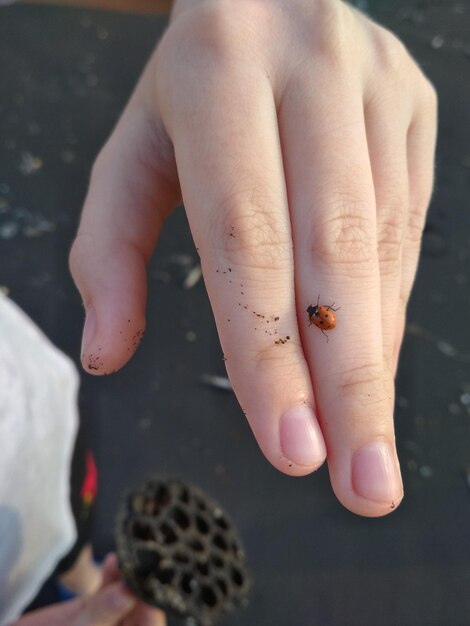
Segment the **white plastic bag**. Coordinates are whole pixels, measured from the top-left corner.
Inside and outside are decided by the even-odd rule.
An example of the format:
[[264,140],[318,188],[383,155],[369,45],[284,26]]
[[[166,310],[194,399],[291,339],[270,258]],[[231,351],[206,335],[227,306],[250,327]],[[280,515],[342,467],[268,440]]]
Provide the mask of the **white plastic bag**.
[[52,345],[23,312],[5,296],[0,295],[0,626],[4,625],[17,618],[34,597],[57,563],[71,548],[77,536],[70,506],[70,465],[78,423],[77,399],[78,375],[71,361]]

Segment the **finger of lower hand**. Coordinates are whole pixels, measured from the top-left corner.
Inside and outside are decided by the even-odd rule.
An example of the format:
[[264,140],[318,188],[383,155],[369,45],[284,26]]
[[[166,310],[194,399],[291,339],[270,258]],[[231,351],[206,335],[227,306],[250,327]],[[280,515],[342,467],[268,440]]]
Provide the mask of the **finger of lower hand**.
[[144,626],[166,626],[167,622],[165,613],[159,609],[153,608],[140,602],[128,617],[129,625]]
[[83,600],[81,608],[75,619],[71,622],[71,626],[118,626],[121,622],[136,606],[137,600],[125,589],[121,583],[114,583],[109,585],[91,597]]

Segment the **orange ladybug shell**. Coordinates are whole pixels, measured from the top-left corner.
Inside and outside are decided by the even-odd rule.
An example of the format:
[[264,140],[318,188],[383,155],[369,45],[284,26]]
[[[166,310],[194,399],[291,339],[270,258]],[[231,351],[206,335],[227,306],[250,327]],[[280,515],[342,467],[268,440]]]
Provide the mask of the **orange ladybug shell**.
[[335,329],[336,325],[336,317],[334,311],[330,307],[323,305],[318,305],[312,306],[312,305],[308,307],[307,312],[309,316],[310,323],[315,325],[323,331]]

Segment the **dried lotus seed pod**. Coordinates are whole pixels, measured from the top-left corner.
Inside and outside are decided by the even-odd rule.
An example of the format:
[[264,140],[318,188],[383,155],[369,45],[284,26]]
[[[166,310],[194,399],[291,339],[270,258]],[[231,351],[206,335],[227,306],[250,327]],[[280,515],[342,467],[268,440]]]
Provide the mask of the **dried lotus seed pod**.
[[116,539],[119,564],[125,582],[135,595],[148,604],[187,619],[186,623],[202,626],[214,626],[222,616],[241,604],[245,604],[250,582],[246,569],[244,552],[240,539],[229,518],[220,506],[199,488],[189,485],[178,479],[156,475],[125,495],[116,519]]

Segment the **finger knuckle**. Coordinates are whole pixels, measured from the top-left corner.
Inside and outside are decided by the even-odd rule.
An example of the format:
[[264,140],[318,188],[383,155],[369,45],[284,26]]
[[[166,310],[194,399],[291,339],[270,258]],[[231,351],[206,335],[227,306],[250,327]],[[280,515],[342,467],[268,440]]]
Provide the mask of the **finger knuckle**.
[[403,220],[390,218],[388,220],[380,223],[378,227],[377,243],[379,262],[382,275],[387,274],[395,274],[399,273],[401,254],[404,238],[404,233]]
[[437,118],[438,100],[438,94],[436,89],[429,79],[423,75],[422,86],[422,98],[425,110],[429,112],[433,118]]
[[298,377],[298,371],[296,363],[296,356],[293,352],[294,347],[289,339],[287,342],[281,343],[273,338],[271,341],[258,344],[251,354],[251,361],[254,363],[261,373],[266,370],[271,373],[275,369],[282,380],[289,380],[292,387],[295,386],[294,382]]
[[341,373],[339,377],[339,393],[343,396],[353,396],[357,399],[367,404],[376,403],[388,406],[390,401],[390,381],[383,363],[370,363],[353,367]]
[[346,78],[358,61],[363,40],[363,32],[361,25],[353,8],[344,3],[333,0],[321,0],[315,3],[315,21],[313,26],[315,30],[315,36],[312,37],[312,20],[304,21],[303,29],[307,26],[308,30],[306,38],[308,42],[307,48],[310,52],[311,57],[321,60],[338,79]]
[[406,315],[408,303],[409,296],[409,292],[405,291],[402,287],[399,294],[398,305],[398,316],[400,324],[404,326]]
[[[252,35],[265,29],[266,19],[262,19],[264,11],[260,3],[243,0],[243,10],[240,10],[240,3],[233,0],[217,0],[217,2],[206,1],[198,6],[197,10],[193,11],[185,16],[185,20],[180,23],[176,22],[169,30],[160,46],[161,50],[165,49],[166,54],[161,56],[167,56],[181,58],[181,51],[187,56],[187,51],[191,50],[191,65],[199,61],[206,63],[208,58],[217,63],[231,62],[236,58],[240,58],[242,52],[247,51],[247,47],[254,43]],[[172,55],[167,55],[169,47]],[[187,58],[183,61],[187,64]]]
[[392,32],[378,25],[375,31],[375,45],[376,59],[382,72],[389,76],[403,76],[405,66],[409,66],[411,58],[403,42]]
[[271,269],[283,269],[290,258],[292,245],[290,235],[282,225],[278,217],[279,212],[267,198],[257,193],[247,193],[243,192],[231,195],[218,204],[211,221],[211,229],[210,238],[214,243],[214,247],[228,262],[252,268]]
[[312,253],[315,263],[323,263],[330,267],[341,266],[347,266],[352,270],[360,270],[374,262],[375,256],[375,242],[370,226],[370,220],[367,216],[369,212],[364,202],[343,194],[339,194],[327,203],[331,208],[331,216],[323,222],[313,224],[312,247]]
[[421,243],[425,225],[426,213],[425,211],[417,210],[416,209],[409,212],[406,234],[406,238],[408,247],[412,247],[417,250],[419,250]]

